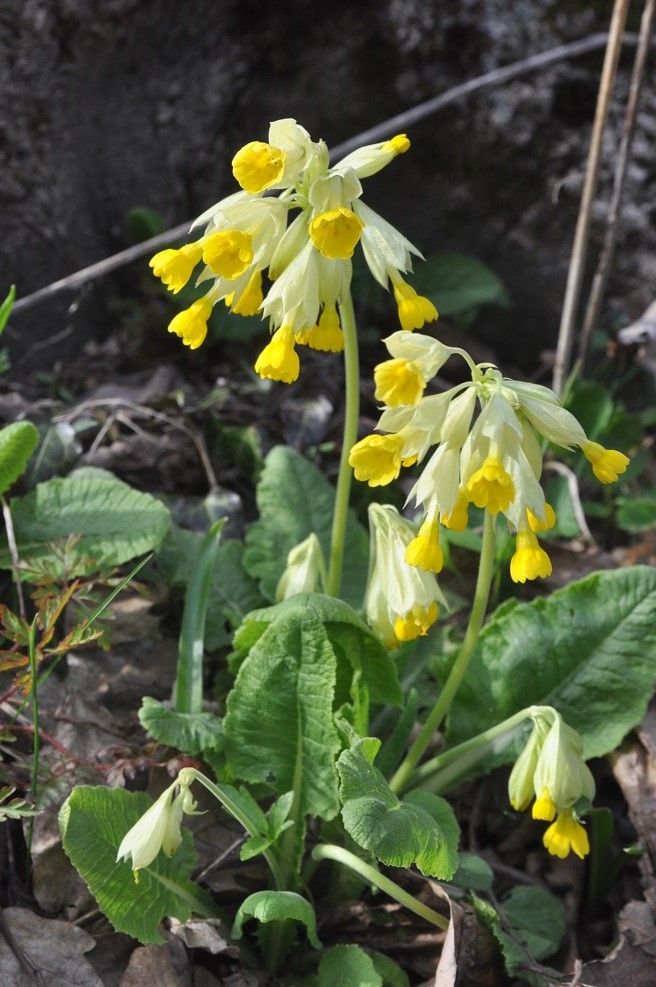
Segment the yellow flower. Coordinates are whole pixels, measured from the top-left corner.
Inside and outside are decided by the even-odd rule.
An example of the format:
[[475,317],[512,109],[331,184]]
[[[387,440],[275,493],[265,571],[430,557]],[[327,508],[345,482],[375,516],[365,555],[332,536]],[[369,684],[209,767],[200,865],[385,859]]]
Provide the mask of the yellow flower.
[[211,234],[202,241],[202,253],[203,259],[213,273],[232,281],[237,278],[247,270],[253,259],[253,254],[250,236],[236,229],[228,229]]
[[196,301],[188,308],[179,313],[173,318],[168,327],[168,331],[174,333],[182,339],[183,344],[192,349],[198,348],[205,339],[207,332],[207,321],[212,311],[212,302],[206,297]]
[[435,520],[429,515],[424,520],[417,535],[408,545],[404,559],[407,564],[424,570],[439,573],[443,566],[443,553],[439,543],[439,527]]
[[498,457],[492,455],[487,457],[484,463],[470,478],[465,487],[465,496],[478,507],[487,509],[490,513],[495,514],[508,508],[513,500],[515,495],[514,485],[511,478],[502,465]]
[[544,787],[539,797],[535,801],[532,810],[532,817],[537,820],[551,821],[555,818],[557,810],[554,802],[549,792],[548,788]]
[[349,463],[354,470],[355,478],[360,481],[366,481],[370,487],[387,485],[399,476],[402,463],[402,456],[403,438],[398,435],[371,435],[362,439],[352,447],[349,457]]
[[381,150],[384,152],[392,153],[395,155],[406,153],[409,149],[411,145],[410,141],[405,134],[400,134],[383,143]]
[[522,583],[539,578],[546,578],[552,574],[552,566],[549,557],[540,545],[536,535],[529,529],[517,531],[516,542],[516,550],[510,562],[510,571],[511,579],[517,583]]
[[[344,349],[344,338],[335,306],[326,305],[319,319],[318,324],[308,331],[306,342],[309,347],[317,351],[340,352]],[[300,341],[297,334],[297,343]]]
[[262,283],[262,275],[261,271],[257,270],[252,275],[236,303],[234,303],[235,293],[227,296],[224,300],[226,305],[230,307],[233,313],[245,317],[256,315],[263,300]]
[[446,605],[434,574],[422,571],[407,564],[403,559],[414,532],[413,526],[392,507],[373,503],[369,507],[371,537],[370,546],[371,555],[369,576],[365,598],[365,611],[369,624],[388,649],[396,649],[403,642],[425,635],[437,618],[440,604]]
[[169,290],[176,295],[187,283],[194,268],[202,256],[202,245],[198,243],[191,243],[179,249],[167,249],[159,252],[150,259],[149,265],[153,270],[154,275],[162,280]]
[[382,362],[374,368],[374,380],[376,385],[375,398],[390,407],[417,404],[423,394],[426,384],[425,380],[418,365],[413,361],[399,358]]
[[423,296],[418,295],[416,291],[399,276],[390,272],[393,285],[394,294],[398,309],[399,320],[403,329],[409,331],[422,328],[425,323],[432,322],[438,318],[437,310],[431,301]]
[[581,442],[581,448],[585,456],[591,464],[596,477],[601,483],[608,484],[616,481],[619,475],[624,473],[630,461],[628,457],[616,450],[608,450],[596,442],[590,441]]
[[543,844],[549,853],[562,859],[566,858],[572,849],[579,858],[583,859],[590,851],[589,839],[586,830],[574,817],[573,811],[569,809],[559,814],[556,820],[545,832],[543,838]]
[[355,247],[359,241],[364,224],[353,211],[342,206],[321,213],[312,219],[309,226],[309,233],[315,247],[328,259],[339,259],[346,260],[352,257]]
[[532,532],[537,533],[549,530],[555,526],[556,522],[556,517],[555,512],[552,506],[545,502],[545,516],[543,520],[538,517],[530,510],[527,511],[527,517],[529,526]]
[[270,342],[261,353],[256,362],[255,367],[256,372],[263,378],[290,383],[294,382],[298,377],[300,370],[300,362],[294,347],[294,334],[289,326],[283,325],[273,334]]
[[261,192],[275,185],[283,176],[287,155],[283,150],[270,144],[258,141],[254,141],[247,144],[238,151],[232,159],[232,170],[235,178],[241,187],[246,191],[253,194]]
[[420,636],[426,636],[427,632],[437,619],[440,610],[434,601],[427,609],[416,604],[403,616],[398,616],[394,624],[394,631],[397,641],[401,643],[414,640]]
[[451,512],[441,515],[440,520],[443,526],[448,529],[460,532],[464,531],[468,523],[468,500],[461,491]]

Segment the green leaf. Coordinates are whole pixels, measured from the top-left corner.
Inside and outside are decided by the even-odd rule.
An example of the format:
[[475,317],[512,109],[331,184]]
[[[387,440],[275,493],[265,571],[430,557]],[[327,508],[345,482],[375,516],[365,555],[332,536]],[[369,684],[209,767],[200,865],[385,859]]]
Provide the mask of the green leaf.
[[202,710],[205,625],[211,583],[218,551],[220,533],[227,519],[223,518],[213,523],[202,539],[197,553],[196,560],[186,591],[180,636],[176,680],[174,690],[174,703],[178,712],[193,715],[199,714]]
[[318,976],[318,987],[375,987],[383,987],[383,978],[377,970],[372,958],[357,945],[339,945],[331,948],[322,957],[319,965]]
[[[292,808],[294,792],[286,792],[275,801],[262,821],[259,834],[250,836],[244,843],[240,851],[240,859],[247,860],[263,852],[275,843],[283,832],[294,823],[287,818]],[[242,789],[242,793],[246,793],[246,789]]]
[[23,473],[26,469],[27,463],[38,444],[39,437],[38,430],[31,422],[23,421],[10,424],[0,430],[0,494],[4,494]]
[[429,257],[424,264],[418,266],[418,271],[412,276],[412,285],[419,293],[429,298],[436,306],[440,315],[446,317],[468,312],[482,304],[495,304],[506,306],[510,303],[507,293],[502,283],[496,275],[481,262],[470,256],[454,254],[440,254]]
[[[278,446],[268,454],[257,490],[257,501],[261,518],[249,528],[244,563],[249,574],[261,581],[262,593],[272,601],[275,597],[276,587],[285,568],[288,553],[314,531],[320,542],[325,557],[329,558],[334,497],[334,490],[318,469],[289,447]],[[355,607],[362,605],[368,570],[368,535],[350,511],[347,525],[343,575],[342,598]]]
[[314,948],[320,949],[322,944],[317,936],[316,927],[316,920],[314,910],[309,902],[297,893],[286,891],[260,891],[248,896],[238,909],[232,931],[232,937],[241,939],[243,923],[250,918],[256,919],[261,923],[291,920],[302,923],[306,927],[308,940]]
[[[259,639],[269,625],[278,619],[302,620],[305,615],[312,614],[325,626],[326,632],[336,652],[338,661],[338,679],[350,678],[356,672],[360,672],[364,683],[368,687],[371,702],[401,706],[403,698],[393,660],[367,625],[347,603],[315,592],[315,594],[299,594],[271,607],[249,613],[244,622],[235,634],[234,645],[239,655],[245,655]],[[339,697],[337,701],[338,706],[345,697]]]
[[492,886],[494,879],[494,872],[488,863],[482,858],[470,853],[460,853],[458,867],[450,882],[457,887],[472,890],[488,891]]
[[478,916],[492,932],[501,948],[508,974],[512,977],[516,976],[537,987],[546,987],[553,983],[548,968],[542,972],[528,969],[532,961],[540,961],[556,953],[565,932],[566,924],[564,907],[555,897],[541,887],[515,887],[501,905],[503,920],[492,906],[473,895],[473,903]]
[[358,845],[373,853],[384,863],[391,866],[408,867],[415,863],[425,875],[449,881],[458,866],[457,848],[460,832],[453,811],[445,800],[426,792],[416,791],[409,793],[402,802],[389,787],[385,779],[372,762],[379,745],[373,738],[368,738],[352,749],[343,751],[338,761],[338,769],[341,781],[340,796],[343,803],[342,816],[345,828]]
[[383,987],[410,987],[410,982],[407,975],[398,964],[385,954],[372,950],[367,949],[366,952],[371,959],[376,971],[382,979]]
[[336,658],[325,629],[313,612],[309,611],[303,615],[283,617],[270,624],[244,660],[227,701],[227,713],[224,720],[227,761],[234,775],[247,781],[266,783],[279,795],[294,789],[299,800],[299,812],[327,819],[334,817],[339,809],[335,760],[340,744],[332,715],[336,670]]
[[138,714],[141,724],[159,742],[190,754],[199,754],[207,750],[218,751],[223,747],[223,733],[220,720],[212,713],[187,714],[176,712],[151,697],[144,697]]
[[[495,613],[481,635],[466,676],[452,706],[447,735],[450,745],[473,737],[530,704],[551,705],[583,736],[585,758],[610,753],[643,717],[656,680],[656,569],[643,567],[595,573],[556,592],[548,598],[525,603],[506,602]],[[505,763],[518,753],[512,739],[502,748],[494,763]]]
[[[39,485],[25,497],[11,499],[11,509],[19,555],[33,560],[52,559],[54,567],[64,576],[63,568],[54,558],[50,543],[75,535],[79,536],[75,551],[79,557],[75,570],[66,572],[67,577],[92,574],[102,567],[119,565],[156,547],[165,535],[169,524],[169,513],[166,507],[150,495],[136,490],[103,471],[85,470],[83,475],[54,479]],[[10,566],[9,551],[5,548],[0,553],[0,566]]]
[[183,828],[183,843],[171,859],[160,853],[150,866],[139,871],[139,884],[136,884],[128,862],[116,863],[117,850],[125,834],[153,803],[144,793],[129,793],[121,789],[83,786],[75,789],[60,809],[59,820],[65,851],[95,897],[99,906],[117,931],[133,936],[144,943],[163,943],[164,939],[158,928],[160,921],[167,916],[174,916],[181,922],[187,921],[193,912],[205,916],[216,915],[212,901],[208,895],[188,879],[196,857],[189,831]]
[[617,511],[617,523],[623,529],[631,533],[637,533],[646,531],[656,526],[656,495],[648,490],[639,495],[630,497],[617,497],[616,501]]
[[16,292],[16,286],[12,285],[7,296],[0,305],[0,335],[3,333],[9,318],[15,300]]

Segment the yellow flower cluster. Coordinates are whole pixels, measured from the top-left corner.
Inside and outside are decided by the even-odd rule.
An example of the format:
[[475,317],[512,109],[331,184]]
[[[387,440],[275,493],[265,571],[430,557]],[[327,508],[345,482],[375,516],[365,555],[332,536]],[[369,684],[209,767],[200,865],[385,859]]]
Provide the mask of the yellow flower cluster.
[[514,766],[509,779],[509,798],[516,811],[524,811],[535,796],[532,812],[533,818],[551,823],[543,835],[544,846],[553,855],[564,858],[572,851],[581,858],[589,853],[589,842],[586,830],[576,817],[575,804],[581,799],[592,801],[595,791],[594,779],[582,756],[582,742],[579,734],[565,723],[559,713],[550,707],[533,707],[531,714],[534,725],[528,741]]
[[[511,578],[516,582],[548,577],[552,570],[550,559],[538,541],[537,534],[555,525],[555,513],[545,499],[541,485],[542,453],[539,436],[564,448],[580,447],[601,483],[614,482],[630,462],[623,453],[605,448],[589,439],[575,417],[563,408],[555,394],[547,387],[505,379],[492,364],[476,365],[465,351],[447,346],[423,334],[398,331],[385,341],[392,358],[375,368],[376,398],[386,403],[376,428],[383,434],[371,434],[354,445],[349,458],[357,479],[373,486],[386,485],[398,477],[402,467],[422,461],[432,446],[436,447],[408,497],[422,507],[426,518],[404,557],[409,564],[439,573],[443,561],[439,543],[439,525],[462,531],[466,525],[470,503],[494,515],[503,514],[516,534],[516,549],[510,564]],[[424,396],[426,385],[454,354],[460,355],[469,366],[471,378],[441,394]]]
[[[149,261],[154,273],[175,295],[188,283],[196,266],[203,263],[196,284],[210,283],[209,292],[174,318],[168,328],[193,350],[203,343],[213,305],[222,300],[234,313],[247,316],[259,313],[269,318],[272,337],[255,364],[261,377],[291,383],[299,376],[298,345],[337,353],[345,347],[338,309],[350,290],[353,254],[359,243],[372,276],[387,290],[392,285],[402,328],[414,330],[437,318],[435,305],[415,292],[401,276],[412,269],[411,257],[420,253],[407,239],[362,201],[362,179],[374,175],[411,146],[405,135],[358,149],[331,168],[326,143],[313,141],[307,131],[291,119],[280,119],[270,124],[268,142],[254,141],[241,148],[232,160],[233,175],[242,189],[209,208],[191,227],[206,226],[200,239],[177,250],[166,248]],[[268,274],[270,285],[266,293],[263,275]]]

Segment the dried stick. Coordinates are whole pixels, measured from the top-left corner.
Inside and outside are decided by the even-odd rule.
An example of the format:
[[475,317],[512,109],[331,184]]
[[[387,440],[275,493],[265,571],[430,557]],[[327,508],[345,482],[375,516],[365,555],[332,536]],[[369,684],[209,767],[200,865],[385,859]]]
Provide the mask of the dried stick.
[[611,200],[609,206],[603,246],[593,281],[586,309],[581,337],[579,342],[578,359],[581,365],[585,361],[593,328],[597,325],[611,267],[614,255],[620,217],[620,207],[629,155],[634,132],[637,109],[653,27],[656,0],[646,0],[643,12],[621,140],[615,172]]
[[553,388],[558,395],[562,392],[565,377],[568,372],[573,344],[576,316],[584,271],[588,240],[592,205],[597,186],[603,134],[617,70],[629,0],[615,0],[600,84],[582,195],[569,268],[554,367]]
[[[331,158],[341,157],[363,144],[383,139],[400,130],[420,121],[477,91],[507,82],[519,77],[604,47],[610,38],[605,34],[595,34],[572,43],[565,44],[492,71],[458,86],[388,119],[333,148],[331,152]],[[152,238],[128,248],[50,284],[16,301],[12,309],[12,315],[23,311],[58,294],[62,291],[74,288],[105,275],[157,250],[187,235],[192,221],[190,220]],[[634,37],[626,37],[626,41],[635,41]]]

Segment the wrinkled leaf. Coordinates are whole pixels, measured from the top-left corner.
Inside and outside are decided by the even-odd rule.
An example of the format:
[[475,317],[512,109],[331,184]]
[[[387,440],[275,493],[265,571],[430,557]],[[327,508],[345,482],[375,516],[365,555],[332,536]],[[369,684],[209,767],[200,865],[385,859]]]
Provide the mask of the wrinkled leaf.
[[141,724],[159,742],[190,754],[198,754],[208,750],[219,751],[223,745],[223,734],[220,720],[211,713],[191,714],[179,713],[150,697],[144,697],[138,714]]
[[160,921],[167,916],[174,916],[184,923],[195,912],[204,916],[214,915],[214,906],[209,896],[189,879],[196,857],[190,833],[183,827],[183,843],[171,859],[160,853],[150,865],[139,872],[139,884],[135,883],[130,864],[116,861],[119,845],[127,832],[153,803],[147,795],[102,787],[81,786],[74,790],[60,810],[59,820],[64,849],[103,911],[116,930],[133,936],[144,943],[160,943],[164,940],[158,928]]
[[[169,524],[169,513],[166,507],[150,495],[136,490],[104,472],[86,469],[83,475],[54,479],[39,485],[24,497],[11,499],[11,509],[19,556],[36,560],[51,559],[64,576],[63,568],[53,555],[50,543],[78,535],[75,547],[79,562],[74,572],[68,571],[65,576],[92,574],[100,567],[119,565],[156,547],[165,535]],[[4,549],[0,554],[0,565],[7,567],[10,563],[8,550]]]
[[[481,635],[466,676],[452,706],[447,735],[450,744],[461,742],[479,733],[530,704],[553,705],[583,737],[585,757],[601,756],[616,748],[628,731],[642,720],[656,681],[656,625],[653,618],[656,602],[656,569],[636,566],[630,569],[595,573],[556,592],[548,598],[525,603],[509,601],[498,608]],[[494,763],[512,760],[517,750],[511,740],[499,752]]]
[[402,802],[390,788],[385,779],[372,762],[380,743],[370,738],[351,749],[343,751],[338,761],[338,769],[341,781],[340,796],[343,804],[342,817],[345,828],[358,845],[373,853],[384,863],[391,866],[406,867],[416,864],[425,875],[449,881],[456,870],[458,863],[458,845],[460,830],[452,810],[446,801],[429,793],[420,791],[410,792]]
[[248,896],[238,909],[232,931],[232,936],[239,939],[242,934],[243,923],[252,917],[262,923],[291,920],[302,923],[306,927],[308,940],[314,948],[320,949],[321,945],[316,932],[316,920],[314,910],[309,902],[296,893],[285,891],[261,891]]

